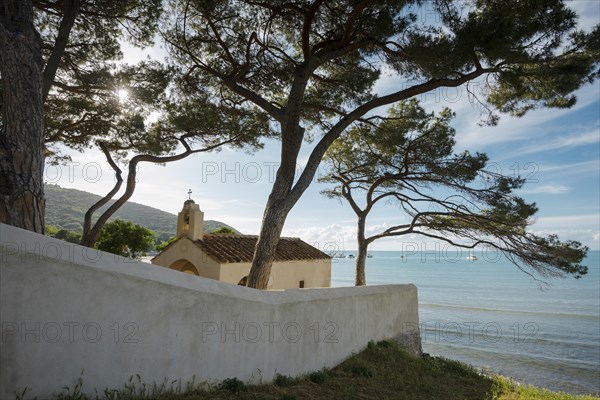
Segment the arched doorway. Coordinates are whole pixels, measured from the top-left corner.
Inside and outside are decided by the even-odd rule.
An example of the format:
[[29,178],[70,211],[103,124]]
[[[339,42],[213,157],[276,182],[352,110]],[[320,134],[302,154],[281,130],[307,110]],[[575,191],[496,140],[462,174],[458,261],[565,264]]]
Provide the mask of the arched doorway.
[[181,259],[181,260],[176,261],[170,265],[169,269],[174,269],[179,271],[193,275],[200,276],[200,275],[197,268],[189,261],[185,259]]

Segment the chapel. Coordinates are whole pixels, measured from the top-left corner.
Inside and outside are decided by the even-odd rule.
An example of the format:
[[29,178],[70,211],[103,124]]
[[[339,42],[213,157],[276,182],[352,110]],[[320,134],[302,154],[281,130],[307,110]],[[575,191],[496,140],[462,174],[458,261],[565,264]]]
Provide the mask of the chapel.
[[[234,284],[245,285],[250,268],[258,236],[252,235],[209,233],[204,232],[204,214],[191,198],[184,202],[182,210],[178,215],[176,239],[150,261],[154,264],[190,274]],[[281,289],[323,287],[330,287],[331,277],[331,257],[325,253],[298,238],[281,237],[277,247],[267,289]]]

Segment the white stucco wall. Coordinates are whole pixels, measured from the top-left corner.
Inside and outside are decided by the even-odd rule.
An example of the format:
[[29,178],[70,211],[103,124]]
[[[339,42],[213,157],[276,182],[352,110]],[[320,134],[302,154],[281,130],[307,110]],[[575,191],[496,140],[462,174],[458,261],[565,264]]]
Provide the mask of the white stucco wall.
[[0,224],[0,319],[2,331],[0,346],[0,398],[14,398],[14,391],[29,387],[28,397],[46,398],[66,385],[72,387],[83,369],[84,392],[92,394],[105,388],[121,388],[132,375],[139,374],[144,382],[162,382],[166,379],[197,382],[237,377],[245,381],[268,381],[277,373],[295,376],[334,365],[366,346],[369,340],[391,338],[418,339],[417,289],[412,285],[392,285],[355,288],[310,289],[275,292],[260,291],[182,273],[146,263],[136,262]]

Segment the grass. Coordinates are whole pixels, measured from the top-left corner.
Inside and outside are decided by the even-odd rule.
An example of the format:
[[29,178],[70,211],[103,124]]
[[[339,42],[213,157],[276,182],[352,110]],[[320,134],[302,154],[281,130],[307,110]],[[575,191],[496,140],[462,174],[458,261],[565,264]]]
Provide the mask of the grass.
[[65,388],[63,393],[56,396],[55,400],[88,400],[105,397],[111,400],[184,400],[217,399],[282,400],[319,399],[386,399],[429,400],[433,399],[516,400],[600,400],[597,396],[575,396],[517,384],[506,378],[480,374],[474,368],[459,362],[438,357],[417,358],[405,353],[395,342],[385,341],[376,344],[372,343],[362,352],[351,357],[333,369],[324,369],[299,378],[277,375],[270,385],[249,385],[235,378],[231,378],[212,386],[190,384],[184,387],[176,381],[162,384],[145,385],[139,376],[135,379],[131,378],[123,390],[106,390],[102,395],[87,397],[81,393],[82,382],[80,377],[73,389]]

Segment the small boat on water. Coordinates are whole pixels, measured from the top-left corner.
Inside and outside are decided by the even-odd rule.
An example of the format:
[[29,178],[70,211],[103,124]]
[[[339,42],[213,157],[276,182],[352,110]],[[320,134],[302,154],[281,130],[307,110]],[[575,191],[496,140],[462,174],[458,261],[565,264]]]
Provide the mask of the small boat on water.
[[355,258],[355,255],[354,254],[350,254],[346,257],[351,258]]
[[469,252],[471,253],[466,257],[467,260],[472,261],[478,260],[478,257],[473,254],[473,252]]
[[368,252],[366,257],[369,258],[373,258],[373,255],[369,253]]
[[346,254],[344,252],[340,251],[332,251],[327,254],[334,258],[346,258]]

